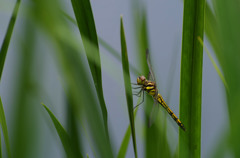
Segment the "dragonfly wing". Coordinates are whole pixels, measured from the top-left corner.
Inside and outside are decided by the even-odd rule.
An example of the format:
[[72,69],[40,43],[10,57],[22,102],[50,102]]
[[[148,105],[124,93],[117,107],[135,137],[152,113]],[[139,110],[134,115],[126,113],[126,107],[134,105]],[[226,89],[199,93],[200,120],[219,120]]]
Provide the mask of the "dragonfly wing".
[[148,48],[146,51],[146,56],[147,62],[149,69],[148,80],[153,81],[155,84],[155,88],[156,90],[154,98],[157,98],[158,93],[157,88],[157,84],[155,78],[154,72],[153,72],[150,60]]
[[148,127],[151,127],[155,120],[156,120],[159,109],[158,103],[157,100],[154,99],[154,102],[153,107],[151,111],[148,123]]
[[155,82],[154,78],[151,72],[149,71],[147,79],[150,81],[154,81]]
[[149,70],[148,78],[151,82],[152,81],[156,82],[154,73],[153,72],[150,60],[149,54],[149,50],[147,48],[146,53],[146,57]]

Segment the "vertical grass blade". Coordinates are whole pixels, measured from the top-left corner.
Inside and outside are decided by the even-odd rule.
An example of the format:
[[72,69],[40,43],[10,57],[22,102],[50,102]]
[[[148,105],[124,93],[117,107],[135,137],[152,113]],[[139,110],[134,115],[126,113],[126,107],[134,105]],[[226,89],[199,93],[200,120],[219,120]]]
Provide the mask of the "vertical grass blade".
[[54,115],[45,104],[42,103],[43,106],[48,113],[56,129],[61,141],[67,156],[70,158],[74,158],[73,157],[77,158],[81,158],[84,157],[80,154],[79,156],[78,154],[73,152],[73,147],[71,143],[69,135],[67,133],[63,127]]
[[130,140],[131,134],[131,130],[130,125],[129,125],[126,132],[125,133],[121,146],[117,156],[117,158],[125,158],[126,153],[128,148],[128,145]]
[[[83,43],[88,60],[88,61],[92,75],[100,104],[104,121],[105,129],[108,136],[108,134],[107,111],[104,99],[102,86],[101,65],[99,49],[97,36],[94,19],[90,2],[89,0],[71,0],[73,9],[74,11],[77,22],[81,35]],[[94,45],[94,47],[91,46]]]
[[9,23],[6,34],[3,41],[0,52],[0,80],[1,82],[1,78],[6,57],[8,48],[11,38],[12,33],[14,28],[15,22],[18,14],[18,10],[20,5],[21,0],[17,0]]
[[123,72],[125,88],[126,99],[127,101],[128,109],[130,124],[132,136],[133,145],[135,156],[137,158],[138,156],[137,152],[136,139],[135,129],[134,122],[133,105],[132,91],[130,75],[129,70],[129,66],[127,50],[126,42],[125,38],[125,34],[124,29],[122,16],[121,15],[120,22],[120,29],[121,43],[122,61]]
[[38,110],[36,104],[37,96],[36,92],[37,86],[32,73],[34,62],[33,58],[34,58],[36,34],[35,30],[31,22],[25,21],[22,31],[23,36],[19,40],[21,47],[20,51],[18,52],[20,61],[18,67],[18,76],[17,80],[18,80],[16,88],[16,95],[14,98],[14,104],[13,102],[14,107],[13,130],[11,138],[13,143],[12,148],[12,156],[22,158],[29,158],[36,154],[40,154],[40,150],[39,150],[38,146],[40,142],[39,135],[40,130],[38,129],[41,127],[39,123]]
[[0,132],[0,158],[2,158],[2,151],[1,138],[1,130]]
[[[0,123],[4,137],[5,142],[7,151],[8,158],[11,158],[10,146],[8,133],[6,120],[3,107],[1,97],[0,98]],[[1,151],[1,147],[0,145],[0,149]],[[0,134],[1,136],[1,131]],[[0,143],[1,145],[1,140]]]
[[[129,125],[125,133],[124,137],[122,141],[121,146],[118,153],[117,158],[125,158],[125,157],[128,147],[130,140],[131,133],[131,129],[130,125]],[[134,119],[136,118],[136,114],[138,109],[137,107],[136,110],[134,112]],[[139,101],[138,103],[140,103]]]
[[73,110],[74,105],[73,105],[72,101],[68,95],[66,100],[67,116],[67,132],[69,135],[72,146],[72,150],[77,157],[82,157],[81,151],[82,149],[80,136],[81,132],[79,132],[79,123],[77,117],[76,111]]
[[[239,103],[240,105],[239,93],[240,95],[239,81],[240,77],[239,62],[240,58],[239,51],[240,53],[239,40],[240,33],[239,29],[240,23],[238,19],[240,12],[239,1],[226,1],[228,2],[222,0],[218,1],[213,0],[214,12],[211,11],[209,6],[206,9],[206,33],[215,51],[216,56],[218,60],[224,75],[225,79],[223,82],[226,86],[225,82],[227,83],[226,90],[228,105],[228,110],[230,118],[230,131],[229,138],[224,135],[221,141],[227,143],[218,147],[214,157],[218,157],[223,155],[227,152],[226,148],[231,148],[233,152],[234,157],[240,157],[240,154],[238,142],[239,138],[240,128],[239,122],[237,121],[239,116],[238,112],[240,108]],[[230,146],[227,145],[229,141]],[[226,138],[230,140],[226,141]]]
[[205,0],[194,0],[196,1],[189,0],[185,0],[184,3],[183,28],[182,45],[181,67],[180,96],[180,119],[184,124],[186,128],[186,132],[180,129],[179,144],[179,158],[200,158],[201,150],[201,105],[202,83],[202,66],[203,48],[198,40],[198,36],[203,40],[204,22],[204,12]]
[[149,49],[148,38],[147,21],[147,17],[145,9],[144,11],[145,7],[140,5],[142,5],[142,3],[136,0],[133,0],[132,2],[133,12],[134,24],[133,24],[135,32],[136,38],[135,36],[136,42],[137,52],[136,57],[140,63],[141,69],[141,74],[145,76],[147,76],[149,71],[148,68],[146,58],[146,50]]
[[239,17],[240,15],[240,0],[230,0],[226,1],[222,0],[215,0],[213,1],[217,24],[217,31],[219,39],[219,43],[218,47],[221,49],[217,52],[219,59],[220,64],[222,68],[226,81],[228,85],[229,93],[227,90],[226,93],[227,99],[230,124],[230,140],[229,140],[232,153],[234,157],[240,157],[239,142],[240,125],[239,121],[240,101],[240,61],[240,43],[239,45],[240,29],[239,31],[240,25]]
[[216,52],[219,52],[219,40],[218,27],[219,27],[217,22],[216,19],[216,18],[210,7],[208,3],[206,1],[205,14],[205,31],[206,35],[208,38],[215,51],[216,55],[216,56],[219,60],[219,54]]
[[203,47],[208,56],[214,67],[219,76],[223,83],[226,89],[228,90],[228,86],[226,81],[220,69],[217,65],[210,53],[207,48],[204,44],[201,38],[199,37],[198,39],[201,44]]
[[[7,31],[4,38],[1,48],[0,53],[0,82],[1,80],[2,74],[6,57],[8,49],[9,44],[11,39],[11,37],[14,27],[16,19],[17,19],[18,11],[20,4],[21,0],[17,0],[17,1],[14,8],[10,21],[8,25]],[[1,123],[3,133],[6,146],[7,150],[7,154],[9,158],[11,157],[10,147],[8,134],[6,120],[2,103],[1,98],[0,99],[0,125]],[[1,137],[0,140],[0,157],[2,157],[1,142]],[[1,136],[1,131],[0,134]]]

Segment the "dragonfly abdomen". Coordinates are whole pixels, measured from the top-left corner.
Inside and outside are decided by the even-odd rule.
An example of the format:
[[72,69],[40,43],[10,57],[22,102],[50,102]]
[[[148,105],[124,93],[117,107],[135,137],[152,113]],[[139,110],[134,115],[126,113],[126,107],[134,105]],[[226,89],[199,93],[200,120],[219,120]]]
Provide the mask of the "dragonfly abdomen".
[[185,131],[185,127],[184,126],[180,120],[178,118],[168,106],[165,102],[160,94],[158,94],[157,100],[166,110],[177,124]]

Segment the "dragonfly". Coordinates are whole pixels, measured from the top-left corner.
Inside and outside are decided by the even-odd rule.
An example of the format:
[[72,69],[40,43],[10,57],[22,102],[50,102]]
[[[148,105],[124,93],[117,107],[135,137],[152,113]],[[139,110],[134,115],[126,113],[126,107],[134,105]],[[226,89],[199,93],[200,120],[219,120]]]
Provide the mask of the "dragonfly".
[[[183,124],[179,119],[173,112],[166,103],[163,98],[158,92],[157,86],[154,73],[153,74],[151,63],[150,65],[149,52],[150,51],[146,50],[146,55],[147,63],[149,68],[149,72],[147,80],[145,76],[139,76],[137,79],[137,84],[134,84],[140,87],[135,87],[141,89],[136,95],[140,97],[143,93],[143,98],[141,102],[134,107],[134,109],[140,105],[144,102],[144,92],[146,92],[154,99],[154,103],[150,116],[150,121],[154,121],[152,119],[154,113],[156,113],[156,107],[158,107],[158,104],[162,105],[162,106],[168,113],[172,118],[178,125],[181,129],[185,131],[186,130]],[[149,122],[149,126],[151,126],[151,122]]]

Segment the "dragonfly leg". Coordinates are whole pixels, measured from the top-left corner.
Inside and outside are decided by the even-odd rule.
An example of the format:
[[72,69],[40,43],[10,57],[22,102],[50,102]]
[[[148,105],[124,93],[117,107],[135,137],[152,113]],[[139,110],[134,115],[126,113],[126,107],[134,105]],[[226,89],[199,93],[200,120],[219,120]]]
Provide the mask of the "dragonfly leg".
[[133,108],[135,109],[136,108],[144,102],[144,94],[143,93],[145,92],[141,90],[140,92],[143,92],[139,94],[143,94],[143,97],[142,101]]
[[132,94],[138,97],[141,97],[141,95],[143,91],[143,89],[141,89],[138,93]]
[[138,97],[140,97],[142,96],[138,93],[134,94],[132,94]]
[[138,87],[132,87],[132,89],[138,89],[143,87],[140,86]]
[[130,83],[133,85],[139,85],[136,83]]

